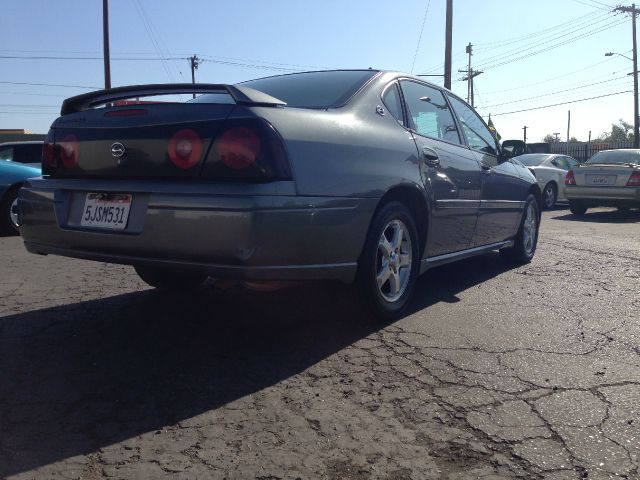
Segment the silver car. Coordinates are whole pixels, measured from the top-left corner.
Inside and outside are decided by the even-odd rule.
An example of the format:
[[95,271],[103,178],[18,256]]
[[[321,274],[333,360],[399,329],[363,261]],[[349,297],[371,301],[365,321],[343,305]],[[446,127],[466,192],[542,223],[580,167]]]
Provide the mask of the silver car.
[[613,206],[623,210],[634,207],[640,207],[640,149],[621,149],[600,151],[583,164],[568,172],[565,181],[565,191],[572,214],[583,215],[589,207],[604,206]]
[[543,207],[547,209],[554,208],[558,200],[565,201],[564,184],[565,177],[568,171],[578,166],[579,162],[569,156],[558,154],[549,154],[537,153],[517,156],[516,159],[525,165],[536,177],[537,182],[541,189],[542,193],[542,197]]
[[[503,154],[487,125],[468,104],[444,89],[405,74],[372,70],[346,70],[301,73],[258,79],[234,85],[153,85],[122,87],[66,99],[43,147],[43,179],[27,181],[19,196],[18,209],[21,234],[29,251],[133,265],[143,280],[155,287],[194,289],[208,276],[219,279],[272,280],[333,279],[358,283],[365,299],[379,317],[393,318],[406,311],[419,274],[435,266],[498,249],[512,262],[530,262],[534,255],[538,237],[541,192],[532,173]],[[137,102],[124,99],[187,93],[200,95],[190,102]]]

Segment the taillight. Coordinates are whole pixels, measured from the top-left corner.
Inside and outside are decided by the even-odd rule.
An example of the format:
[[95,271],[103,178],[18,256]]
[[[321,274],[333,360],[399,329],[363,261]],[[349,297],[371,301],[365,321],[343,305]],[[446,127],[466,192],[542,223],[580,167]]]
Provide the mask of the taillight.
[[264,120],[257,118],[228,119],[216,136],[202,172],[203,177],[208,178],[253,181],[259,182],[291,179],[291,172],[285,149],[283,140],[273,126]]
[[569,170],[566,175],[565,178],[565,185],[576,185],[573,170]]
[[173,164],[182,169],[188,169],[193,167],[198,164],[202,156],[203,144],[201,138],[194,130],[188,129],[184,129],[179,131],[170,139],[168,147],[168,155]]
[[627,186],[640,186],[640,171],[633,171],[627,183]]
[[248,128],[240,126],[231,128],[227,130],[221,135],[216,143],[217,152],[222,162],[228,167],[232,169],[243,169],[249,167],[256,162],[261,150],[261,143],[259,138],[253,131]]
[[69,134],[64,137],[62,141],[58,143],[60,150],[60,158],[62,162],[66,168],[70,168],[76,165],[78,159],[79,153],[79,142],[77,137],[73,134]]
[[55,153],[54,134],[53,130],[49,130],[46,138],[43,144],[42,155],[42,165],[43,173],[48,174],[56,165]]

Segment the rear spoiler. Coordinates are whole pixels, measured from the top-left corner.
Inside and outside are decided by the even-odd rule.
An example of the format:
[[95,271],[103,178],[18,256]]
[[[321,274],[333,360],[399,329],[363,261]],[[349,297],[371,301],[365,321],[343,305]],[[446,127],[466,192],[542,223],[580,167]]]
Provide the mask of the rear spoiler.
[[65,115],[83,111],[98,105],[124,99],[149,96],[171,94],[186,94],[227,93],[233,98],[236,104],[268,106],[285,106],[286,102],[254,89],[248,87],[224,84],[200,84],[179,83],[175,84],[153,84],[128,86],[96,91],[64,99],[61,109],[61,115]]

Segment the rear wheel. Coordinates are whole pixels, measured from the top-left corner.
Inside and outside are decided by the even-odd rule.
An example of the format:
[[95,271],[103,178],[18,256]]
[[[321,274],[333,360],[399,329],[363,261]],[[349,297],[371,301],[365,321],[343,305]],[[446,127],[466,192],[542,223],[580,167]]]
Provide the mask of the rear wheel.
[[580,203],[574,202],[569,202],[569,209],[573,215],[583,215],[587,212],[587,207],[584,205]]
[[549,210],[554,208],[557,200],[557,188],[554,183],[550,182],[545,188],[542,195],[543,201],[543,205],[545,209]]
[[160,267],[143,266],[138,265],[134,267],[136,272],[143,281],[149,285],[157,288],[175,290],[190,290],[198,287],[206,280],[207,276],[201,273],[188,271],[178,270]]
[[384,320],[391,320],[402,315],[410,302],[419,272],[420,254],[417,229],[411,213],[403,204],[393,201],[383,206],[373,219],[361,258],[358,273],[358,282],[368,306],[377,317]]
[[514,239],[514,246],[500,250],[500,252],[505,259],[514,263],[523,264],[528,263],[533,259],[537,246],[540,216],[540,211],[538,203],[534,195],[530,194],[525,201],[525,207],[518,231]]

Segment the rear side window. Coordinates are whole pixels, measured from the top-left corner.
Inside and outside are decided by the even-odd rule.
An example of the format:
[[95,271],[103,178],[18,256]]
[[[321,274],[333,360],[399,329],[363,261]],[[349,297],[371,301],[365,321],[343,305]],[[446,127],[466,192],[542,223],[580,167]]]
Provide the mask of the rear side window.
[[496,141],[488,128],[477,114],[467,105],[455,97],[449,96],[453,108],[460,122],[463,133],[470,148],[486,153],[497,155],[497,146]]
[[461,143],[459,135],[452,114],[444,97],[441,91],[428,85],[406,80],[401,82],[402,89],[409,115],[410,128],[421,135],[459,144]]
[[402,109],[402,103],[399,90],[397,84],[395,83],[386,89],[382,98],[383,102],[391,114],[400,124],[404,126],[403,114]]
[[339,71],[307,72],[265,78],[244,82],[238,85],[246,86],[260,91],[286,102],[288,107],[309,108],[323,109],[342,105],[378,72],[374,70],[360,70],[348,71]]

